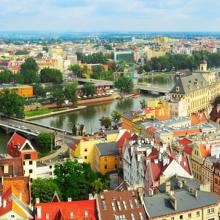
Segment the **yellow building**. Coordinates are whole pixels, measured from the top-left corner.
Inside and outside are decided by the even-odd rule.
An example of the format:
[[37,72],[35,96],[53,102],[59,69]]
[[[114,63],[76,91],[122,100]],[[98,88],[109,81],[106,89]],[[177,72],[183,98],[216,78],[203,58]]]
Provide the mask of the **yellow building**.
[[102,173],[103,174],[111,172],[117,170],[117,169],[119,166],[119,162],[120,162],[118,146],[117,142],[107,142],[103,143],[100,143],[95,145],[94,154],[94,166],[95,170]]
[[110,142],[115,141],[118,135],[118,133],[113,133],[111,134],[107,134],[106,139],[107,140],[99,139],[81,140],[80,141],[76,146],[76,147],[73,153],[73,156],[80,159],[80,161],[91,164],[92,169],[96,169],[94,167],[94,156],[95,152],[94,151],[96,144],[101,143],[105,141]]
[[17,94],[21,96],[26,98],[33,97],[33,87],[28,85],[18,85],[14,86],[10,84],[7,84],[3,85],[1,88],[0,86],[0,91],[4,89],[12,90],[16,91]]
[[194,113],[197,113],[201,111],[206,111],[208,114],[211,109],[211,104],[214,99],[220,94],[220,87],[219,78],[214,71],[207,71],[207,63],[204,61],[200,66],[199,71],[194,72],[190,75],[186,76],[176,76],[176,83],[170,93],[171,98],[170,103],[170,114],[174,117],[181,117],[190,116]]

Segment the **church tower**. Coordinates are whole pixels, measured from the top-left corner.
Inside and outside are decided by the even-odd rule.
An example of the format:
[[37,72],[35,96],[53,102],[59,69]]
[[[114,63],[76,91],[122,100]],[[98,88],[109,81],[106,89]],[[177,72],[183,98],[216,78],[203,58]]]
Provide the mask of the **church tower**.
[[207,72],[207,68],[208,70],[207,66],[207,62],[204,58],[200,65],[200,69],[198,69],[202,72]]

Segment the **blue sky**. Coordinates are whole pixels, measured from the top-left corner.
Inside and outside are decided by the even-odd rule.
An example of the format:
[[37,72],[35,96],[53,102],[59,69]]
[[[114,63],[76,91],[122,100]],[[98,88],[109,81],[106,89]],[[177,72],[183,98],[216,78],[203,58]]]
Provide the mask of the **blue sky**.
[[220,31],[220,15],[219,11],[220,5],[220,0],[0,0],[0,31],[7,30],[16,30],[63,31],[72,31],[76,32],[83,31],[216,31]]

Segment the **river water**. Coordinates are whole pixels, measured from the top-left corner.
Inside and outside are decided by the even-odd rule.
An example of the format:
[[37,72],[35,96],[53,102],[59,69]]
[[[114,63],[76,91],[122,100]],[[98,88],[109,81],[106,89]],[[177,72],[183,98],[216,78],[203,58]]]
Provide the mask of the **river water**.
[[[136,110],[140,109],[140,101],[144,99],[146,101],[158,98],[158,96],[148,95],[144,96],[140,96],[132,99],[133,98],[122,100],[115,100],[109,103],[94,105],[88,106],[87,108],[77,111],[60,115],[53,116],[51,117],[34,120],[35,122],[46,125],[63,129],[70,131],[72,130],[73,125],[78,123],[80,124],[84,124],[87,132],[89,133],[100,130],[100,124],[99,119],[103,116],[111,116],[112,111],[115,109],[121,112]],[[173,78],[169,78],[165,77],[163,82],[159,82],[161,83],[150,81],[153,85],[166,88],[170,88],[173,86],[174,82]]]

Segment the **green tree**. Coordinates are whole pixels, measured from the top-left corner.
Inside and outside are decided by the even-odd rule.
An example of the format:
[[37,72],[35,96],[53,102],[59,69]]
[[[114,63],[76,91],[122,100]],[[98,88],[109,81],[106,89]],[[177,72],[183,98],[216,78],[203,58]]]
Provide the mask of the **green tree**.
[[141,109],[147,108],[146,107],[146,103],[145,99],[141,99],[143,100],[140,100]]
[[1,90],[0,97],[0,104],[1,102],[0,108],[0,112],[9,116],[15,116],[19,118],[23,118],[24,116],[24,101],[23,97],[19,96],[16,92],[11,90],[6,89],[2,91]]
[[115,87],[119,89],[121,92],[125,93],[129,93],[133,91],[134,84],[133,83],[132,79],[124,75],[120,75],[120,76],[115,82]]
[[113,123],[114,121],[115,126],[118,126],[120,120],[122,115],[122,113],[116,110],[113,110],[112,114],[111,115]]
[[6,69],[0,72],[0,83],[9,83],[13,81],[13,74],[10,70]]
[[82,76],[82,68],[77,64],[73,65],[72,65],[68,68],[72,73],[75,77],[81,78]]
[[96,65],[92,67],[92,71],[91,78],[98,79],[103,79],[104,73],[104,67],[100,65]]
[[55,138],[53,134],[51,133],[41,133],[37,136],[36,141],[36,148],[42,153],[46,153],[50,152],[54,145],[54,140]]
[[42,85],[39,83],[35,83],[33,86],[33,92],[36,97],[45,97],[46,96],[46,92]]
[[90,54],[92,55],[82,56],[82,61],[83,63],[92,64],[106,64],[107,62],[107,56],[100,52],[92,54]]
[[111,128],[112,123],[111,118],[103,116],[103,117],[99,119],[101,126],[105,127],[105,129],[107,129]]
[[29,53],[29,51],[25,50],[19,50],[17,51],[16,51],[15,55],[28,55]]
[[38,67],[36,61],[32,58],[27,58],[23,64],[22,63],[20,73],[23,77],[24,81],[24,83],[28,84],[32,84],[32,83],[36,82],[37,78]]
[[34,203],[36,202],[36,198],[39,198],[41,203],[42,201],[43,203],[47,202],[51,202],[52,200],[52,198],[55,192],[57,192],[57,193],[61,199],[61,193],[59,188],[56,183],[53,179],[46,179],[36,178],[38,179],[34,179],[31,185],[32,202]]
[[63,87],[61,86],[55,86],[57,87],[53,87],[53,89],[51,93],[51,98],[52,102],[58,104],[56,105],[61,106],[63,104],[64,100],[65,96],[64,98],[64,94]]
[[[102,175],[99,173],[94,172],[91,168],[90,164],[84,163],[79,163],[76,161],[65,161],[67,162],[61,164],[57,164],[54,171],[55,177],[56,175],[55,180],[61,192],[63,199],[65,200],[69,197],[70,197],[74,200],[79,200],[88,199],[90,193],[92,193],[97,192],[94,190],[101,191],[102,191],[109,188],[108,179],[105,175]],[[99,177],[103,183],[104,183],[102,187],[100,185],[95,188],[96,185],[95,182]]]
[[84,86],[84,91],[86,96],[92,95],[90,96],[93,96],[96,92],[96,88],[94,84],[90,83],[85,83]]
[[72,83],[67,85],[66,85],[64,90],[64,94],[65,98],[71,101],[74,106],[77,102],[77,96],[76,92],[77,94],[77,90],[78,84],[76,83]]
[[63,82],[63,75],[61,71],[57,69],[49,68],[43,68],[40,73],[40,79],[41,83],[49,83],[47,82],[55,83],[59,84]]

